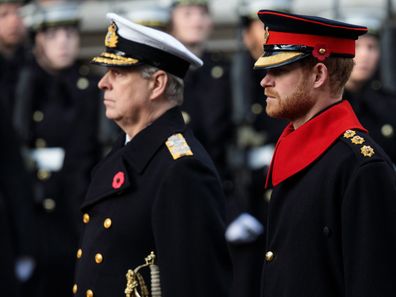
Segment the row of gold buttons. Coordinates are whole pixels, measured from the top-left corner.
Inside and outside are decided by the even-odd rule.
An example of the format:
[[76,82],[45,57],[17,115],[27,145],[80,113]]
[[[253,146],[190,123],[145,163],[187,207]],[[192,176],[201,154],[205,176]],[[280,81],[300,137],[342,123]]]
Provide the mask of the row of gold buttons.
[[[103,225],[105,229],[109,229],[110,228],[112,224],[112,220],[110,218],[106,218],[104,221]],[[101,253],[97,253],[95,256],[95,262],[98,264],[102,263],[104,258],[103,259],[103,255]],[[83,214],[83,221],[86,225],[87,224],[90,222],[90,216],[88,213],[84,213],[86,214]],[[77,258],[79,259],[82,257],[83,253],[82,249],[80,247],[77,252]],[[94,295],[93,291],[89,289],[89,290],[86,291],[86,297],[93,297]],[[73,294],[76,294],[78,290],[78,288],[77,284],[74,284],[72,291],[73,291]]]
[[[93,297],[94,295],[93,291],[90,289],[89,288],[86,292],[86,297]],[[73,294],[77,294],[78,290],[78,288],[77,284],[74,284],[72,290]]]

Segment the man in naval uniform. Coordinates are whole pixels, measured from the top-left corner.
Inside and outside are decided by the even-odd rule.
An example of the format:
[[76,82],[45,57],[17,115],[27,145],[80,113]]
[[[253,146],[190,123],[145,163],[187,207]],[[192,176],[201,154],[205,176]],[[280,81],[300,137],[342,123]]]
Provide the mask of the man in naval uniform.
[[92,61],[108,68],[98,85],[103,91],[107,117],[112,120],[125,132],[105,159],[97,165],[92,174],[92,180],[82,207],[84,228],[77,255],[77,265],[73,290],[74,295],[92,297],[123,296],[127,281],[126,272],[144,263],[144,258],[153,251],[160,270],[160,284],[163,297],[202,296],[227,296],[230,271],[229,257],[224,237],[223,211],[224,201],[219,177],[209,156],[184,123],[179,106],[182,102],[183,84],[182,80],[190,65],[197,67],[202,66],[202,61],[171,36],[160,31],[133,23],[113,13],[106,15],[111,21],[105,40],[106,51]]
[[354,113],[350,104],[342,98],[343,89],[353,67],[353,58],[355,51],[355,39],[366,32],[368,28],[321,18],[297,15],[262,9],[258,14],[266,27],[266,39],[263,56],[256,61],[255,68],[266,69],[267,73],[261,82],[267,99],[266,113],[273,117],[286,119],[290,121],[277,142],[266,185],[274,188],[269,205],[266,229],[266,241],[265,262],[263,267],[261,296],[306,297],[320,296],[369,297],[376,296],[387,297],[394,296],[394,276],[396,272],[396,194],[395,172],[387,155],[371,138]]

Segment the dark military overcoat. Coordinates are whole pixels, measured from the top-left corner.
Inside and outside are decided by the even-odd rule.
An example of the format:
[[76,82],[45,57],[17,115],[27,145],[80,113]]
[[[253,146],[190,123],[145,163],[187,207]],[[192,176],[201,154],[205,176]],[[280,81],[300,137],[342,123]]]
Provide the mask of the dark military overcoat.
[[396,193],[395,173],[388,158],[380,147],[373,141],[356,120],[348,103],[344,101],[323,112],[294,131],[290,126],[280,137],[272,164],[272,183],[275,184],[268,211],[266,251],[262,277],[262,297],[335,297],[371,297],[375,296],[388,297],[395,295],[394,284],[396,269]]
[[[200,296],[227,296],[230,271],[229,258],[224,237],[223,214],[224,198],[218,176],[213,164],[208,155],[185,125],[179,109],[174,107],[139,133],[125,145],[125,136],[118,142],[110,153],[94,170],[91,184],[82,207],[84,225],[84,230],[77,256],[77,264],[74,290],[75,296],[124,296],[127,270],[135,268],[144,263],[144,259],[152,250],[157,255],[163,297]],[[171,144],[166,145],[167,139],[173,135],[185,139],[186,143],[173,144],[182,152],[180,158],[171,156]]]

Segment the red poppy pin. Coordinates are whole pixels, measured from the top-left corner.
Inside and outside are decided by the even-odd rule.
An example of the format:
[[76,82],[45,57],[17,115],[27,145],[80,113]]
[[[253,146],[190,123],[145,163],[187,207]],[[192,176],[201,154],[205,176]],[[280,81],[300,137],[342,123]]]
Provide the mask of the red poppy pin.
[[124,184],[125,180],[125,176],[124,172],[120,171],[114,175],[112,183],[112,187],[115,189],[118,189]]
[[312,52],[312,54],[318,61],[323,62],[327,58],[330,56],[331,52],[327,47],[328,46],[321,44],[319,44],[315,46]]

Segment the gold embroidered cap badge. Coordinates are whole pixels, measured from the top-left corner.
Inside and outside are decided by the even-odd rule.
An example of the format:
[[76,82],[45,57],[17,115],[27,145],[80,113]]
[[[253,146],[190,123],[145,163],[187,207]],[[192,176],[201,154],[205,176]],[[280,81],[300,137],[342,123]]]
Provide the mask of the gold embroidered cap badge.
[[113,23],[109,25],[107,35],[106,33],[105,42],[105,46],[108,47],[113,48],[117,46],[118,40],[117,29],[118,29],[115,23],[113,21]]

